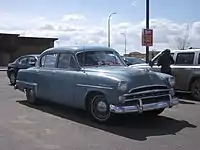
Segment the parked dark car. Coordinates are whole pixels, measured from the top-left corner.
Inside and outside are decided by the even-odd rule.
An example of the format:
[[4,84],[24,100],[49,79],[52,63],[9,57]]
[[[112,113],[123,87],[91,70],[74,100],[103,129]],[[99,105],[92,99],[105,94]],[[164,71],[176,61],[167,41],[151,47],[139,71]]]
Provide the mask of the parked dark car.
[[135,57],[126,57],[122,56],[123,59],[128,66],[137,64],[141,64],[145,63],[145,61],[139,58]]
[[18,58],[13,62],[8,64],[7,75],[10,81],[11,86],[12,85],[15,85],[16,81],[17,74],[20,69],[26,69],[32,67],[34,67],[39,56],[40,55],[26,55],[22,56]]

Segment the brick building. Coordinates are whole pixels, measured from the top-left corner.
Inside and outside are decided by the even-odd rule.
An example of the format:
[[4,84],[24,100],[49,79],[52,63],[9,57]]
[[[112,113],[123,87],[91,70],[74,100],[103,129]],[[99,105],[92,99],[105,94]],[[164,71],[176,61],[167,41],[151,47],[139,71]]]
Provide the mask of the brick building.
[[0,66],[5,66],[10,62],[11,62],[17,58],[17,57],[28,54],[38,54],[42,52],[44,50],[48,48],[54,47],[54,41],[59,40],[56,38],[48,38],[30,37],[23,37],[18,34],[14,34],[0,33]]
[[[132,57],[136,57],[141,59],[145,59],[146,58],[146,54],[144,53],[136,52],[132,52],[130,53],[125,55],[125,56]],[[160,51],[149,51],[149,59],[151,59],[157,55]]]

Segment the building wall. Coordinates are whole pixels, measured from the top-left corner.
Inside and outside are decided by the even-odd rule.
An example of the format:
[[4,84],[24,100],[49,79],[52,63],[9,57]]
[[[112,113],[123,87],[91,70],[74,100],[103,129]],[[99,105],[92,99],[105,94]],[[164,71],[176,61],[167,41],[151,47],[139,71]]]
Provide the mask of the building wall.
[[19,35],[17,34],[6,34],[0,33],[0,66],[5,66],[9,63],[14,61],[17,58],[24,55],[31,54],[39,54],[45,50],[49,48],[54,47],[54,41],[58,39],[56,38],[46,38],[28,37],[19,37]]
[[1,65],[0,66],[3,65],[1,66],[5,66],[9,63],[10,59],[10,55],[8,54],[9,53],[1,52]]
[[19,57],[23,55],[32,54],[39,54],[45,50],[54,46],[54,45],[51,44],[54,42],[50,42],[49,45],[23,45],[19,46],[18,50],[12,53],[12,61]]

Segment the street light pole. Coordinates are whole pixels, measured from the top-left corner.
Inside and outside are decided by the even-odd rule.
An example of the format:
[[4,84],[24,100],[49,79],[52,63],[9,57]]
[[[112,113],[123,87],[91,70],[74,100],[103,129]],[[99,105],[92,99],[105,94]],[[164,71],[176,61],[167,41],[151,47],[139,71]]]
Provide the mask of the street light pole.
[[125,33],[121,33],[124,37],[124,43],[125,55],[126,53],[126,49],[127,41],[126,34]]
[[116,14],[116,12],[113,12],[109,14],[108,21],[108,47],[110,47],[110,20],[112,15]]
[[[146,29],[149,29],[149,0],[146,0]],[[149,46],[146,46],[146,63],[149,63]]]

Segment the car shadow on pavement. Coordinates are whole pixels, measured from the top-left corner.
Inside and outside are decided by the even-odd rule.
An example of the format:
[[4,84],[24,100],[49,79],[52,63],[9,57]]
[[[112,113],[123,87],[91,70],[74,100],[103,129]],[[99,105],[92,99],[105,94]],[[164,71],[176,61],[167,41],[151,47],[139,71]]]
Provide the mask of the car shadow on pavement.
[[24,100],[20,101],[16,101],[23,105],[48,113],[53,115],[80,123],[89,126],[108,132],[114,134],[125,137],[131,139],[141,141],[145,141],[149,137],[155,136],[170,135],[177,135],[175,134],[185,128],[195,128],[198,127],[186,121],[182,120],[175,120],[175,119],[163,116],[159,116],[153,119],[143,117],[134,115],[124,115],[116,116],[108,123],[99,123],[92,120],[85,111],[70,108],[51,103],[44,104],[40,105],[33,105]]

